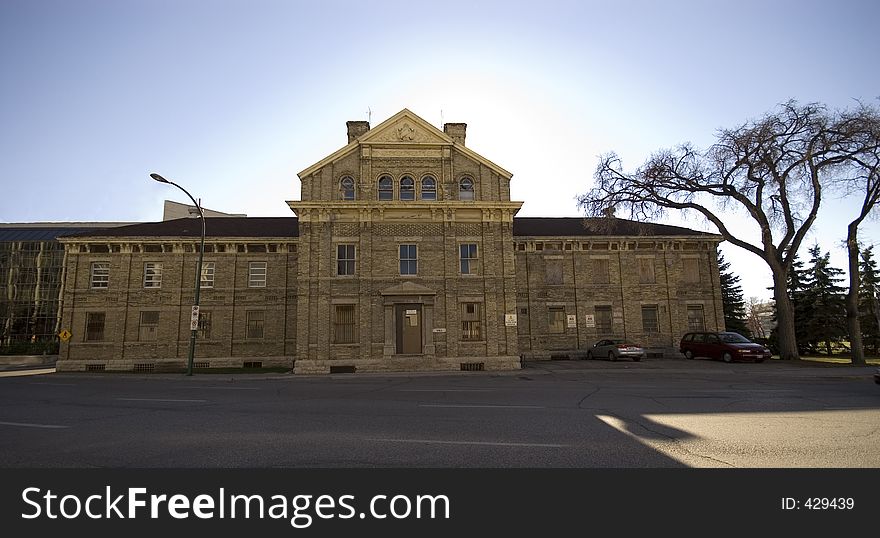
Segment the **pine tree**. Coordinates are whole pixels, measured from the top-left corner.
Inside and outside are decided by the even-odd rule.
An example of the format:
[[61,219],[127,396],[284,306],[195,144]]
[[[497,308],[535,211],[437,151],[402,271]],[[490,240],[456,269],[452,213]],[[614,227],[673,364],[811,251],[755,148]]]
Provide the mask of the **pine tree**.
[[880,300],[880,275],[878,271],[876,262],[873,258],[873,246],[860,250],[861,259],[859,267],[860,275],[859,304],[860,322],[864,346],[869,353],[876,355],[880,350]]
[[823,343],[828,356],[832,354],[832,343],[840,340],[847,335],[844,298],[845,288],[839,284],[842,280],[843,271],[830,265],[830,253],[822,254],[818,244],[809,249],[811,257],[806,272],[804,299],[808,317],[804,320],[807,331],[807,343],[811,349],[817,349]]
[[741,286],[738,284],[740,277],[734,274],[729,271],[730,263],[725,260],[722,254],[719,254],[718,262],[719,266],[721,289],[725,327],[726,330],[736,332],[748,338],[752,337],[751,332],[748,327],[746,312],[746,307]]

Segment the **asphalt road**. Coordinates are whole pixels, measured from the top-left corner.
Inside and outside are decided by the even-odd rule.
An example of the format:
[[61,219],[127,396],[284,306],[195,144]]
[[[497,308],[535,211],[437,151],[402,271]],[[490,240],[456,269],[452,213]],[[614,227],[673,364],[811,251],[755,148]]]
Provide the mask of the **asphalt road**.
[[746,467],[880,467],[880,388],[871,379],[872,368],[823,368],[779,364],[726,364],[708,361],[648,360],[640,362],[566,361],[536,362],[517,372],[466,372],[446,374],[339,374],[324,376],[198,374],[190,378],[179,375],[54,374],[0,377],[0,467],[253,467],[501,467]]

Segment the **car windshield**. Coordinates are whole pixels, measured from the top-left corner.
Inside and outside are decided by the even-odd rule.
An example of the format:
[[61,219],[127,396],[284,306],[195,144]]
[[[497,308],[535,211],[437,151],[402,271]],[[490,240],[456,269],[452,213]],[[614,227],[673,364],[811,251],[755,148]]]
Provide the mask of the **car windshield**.
[[728,343],[752,343],[751,341],[741,335],[737,333],[720,333],[718,335],[723,342]]

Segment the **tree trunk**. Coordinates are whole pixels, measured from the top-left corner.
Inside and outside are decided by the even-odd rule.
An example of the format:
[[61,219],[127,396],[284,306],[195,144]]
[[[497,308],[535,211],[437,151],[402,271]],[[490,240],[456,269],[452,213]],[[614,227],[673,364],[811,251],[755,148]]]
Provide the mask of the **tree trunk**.
[[793,306],[787,292],[787,275],[782,265],[772,263],[771,267],[774,283],[774,298],[776,303],[777,323],[777,332],[780,358],[784,360],[800,360],[795,334]]
[[857,240],[857,232],[859,220],[848,224],[847,244],[849,267],[849,288],[846,298],[846,310],[847,326],[850,339],[851,357],[851,364],[862,366],[866,365],[864,353],[859,315],[859,303],[858,299],[860,283],[859,272],[859,252]]

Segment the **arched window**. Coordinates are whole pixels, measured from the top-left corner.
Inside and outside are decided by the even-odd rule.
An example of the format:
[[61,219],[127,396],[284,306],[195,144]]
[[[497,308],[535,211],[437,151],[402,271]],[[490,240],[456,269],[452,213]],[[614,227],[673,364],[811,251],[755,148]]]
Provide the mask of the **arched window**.
[[472,179],[465,177],[460,180],[459,185],[459,200],[467,200],[471,201],[474,200],[474,184]]
[[378,200],[393,200],[393,181],[391,177],[386,175],[379,178],[378,187]]
[[411,200],[415,200],[415,186],[413,178],[409,176],[403,176],[400,181],[400,200],[404,200],[407,201]]
[[350,177],[346,176],[341,179],[339,188],[340,192],[340,200],[355,200],[355,185],[354,180]]
[[423,200],[437,200],[436,191],[436,183],[435,179],[431,176],[427,176],[422,179],[421,184],[421,193],[420,198]]

